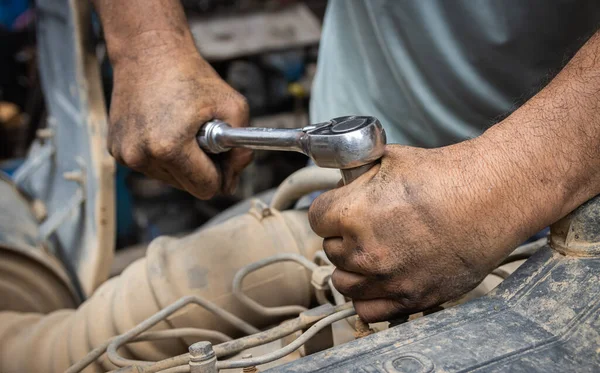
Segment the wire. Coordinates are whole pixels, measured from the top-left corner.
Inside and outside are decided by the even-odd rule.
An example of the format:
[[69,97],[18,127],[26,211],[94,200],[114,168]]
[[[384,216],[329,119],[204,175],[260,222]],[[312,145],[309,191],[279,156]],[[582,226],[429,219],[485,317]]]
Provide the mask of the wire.
[[326,327],[337,321],[347,318],[356,314],[355,310],[352,308],[337,312],[324,318],[316,323],[291,343],[280,349],[264,355],[254,358],[248,358],[239,360],[217,361],[217,369],[227,369],[240,368],[259,365],[268,363],[283,357],[298,349],[311,338]]
[[122,346],[132,340],[137,336],[165,319],[172,314],[189,304],[196,304],[215,314],[239,329],[249,334],[258,333],[259,330],[245,321],[210,302],[198,296],[185,296],[140,323],[125,333],[118,336],[111,341],[106,349],[109,360],[114,364],[118,366],[143,365],[149,365],[153,364],[152,362],[127,359],[120,356],[117,350]]
[[242,286],[243,279],[249,274],[264,267],[277,263],[287,261],[292,261],[304,266],[307,270],[312,271],[319,266],[300,255],[296,254],[287,253],[272,256],[243,267],[235,274],[232,285],[232,292],[237,299],[248,307],[262,316],[267,317],[273,317],[296,315],[307,310],[304,306],[296,305],[274,307],[267,307],[262,305],[243,293]]

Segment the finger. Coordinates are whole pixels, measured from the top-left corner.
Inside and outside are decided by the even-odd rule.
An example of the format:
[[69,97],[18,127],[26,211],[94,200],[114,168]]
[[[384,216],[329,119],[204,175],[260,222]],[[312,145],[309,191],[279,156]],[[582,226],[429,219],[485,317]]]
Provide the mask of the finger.
[[151,178],[159,180],[168,184],[176,188],[184,190],[185,188],[167,171],[160,166],[150,167],[147,166],[137,171],[141,172]]
[[362,300],[357,300],[353,301],[356,312],[365,322],[370,323],[386,321],[401,317],[409,313],[403,306],[401,302],[396,300],[383,298],[378,299]]
[[225,98],[219,102],[220,104],[213,114],[215,119],[219,119],[224,121],[233,127],[245,127],[249,125],[249,106],[245,97],[240,94],[228,86],[227,86]]
[[346,265],[347,257],[345,254],[343,247],[343,237],[330,237],[323,240],[323,249],[327,257],[331,262],[335,266],[339,268],[346,269]]
[[175,180],[191,194],[200,199],[208,199],[215,195],[220,189],[222,181],[219,170],[206,154],[200,150],[194,137],[181,151],[176,158],[170,160],[166,167]]
[[323,244],[323,248],[327,256],[333,265],[345,271],[363,274],[367,274],[367,271],[363,268],[357,265],[355,256],[356,246],[349,238],[335,237],[324,238]]
[[323,238],[332,237],[342,237],[341,223],[340,218],[341,216],[342,194],[338,192],[344,188],[337,189],[328,191],[320,195],[314,200],[309,209],[309,222],[311,227],[316,234]]
[[223,191],[228,194],[233,194],[236,190],[240,175],[243,170],[253,159],[253,152],[248,149],[236,148],[228,152],[222,168],[223,180]]
[[335,288],[344,295],[355,300],[367,300],[381,298],[388,296],[381,283],[381,281],[378,281],[361,274],[345,271],[338,268],[332,273],[332,281]]
[[[126,166],[133,170],[142,173],[151,178],[157,179],[174,186],[183,189],[177,180],[175,180],[169,172],[158,165],[151,162],[148,154],[144,147],[136,144],[137,139],[133,139],[129,141],[122,141],[123,136],[112,140],[109,149],[110,153],[117,162]],[[126,146],[125,144],[135,144]]]
[[352,272],[362,274],[368,276],[376,276],[380,277],[389,274],[386,268],[386,258],[382,258],[382,256],[377,254],[372,250],[363,246],[357,239],[355,235],[350,234],[343,237],[333,237],[325,238],[323,242],[323,248],[328,258],[335,266],[348,272]]

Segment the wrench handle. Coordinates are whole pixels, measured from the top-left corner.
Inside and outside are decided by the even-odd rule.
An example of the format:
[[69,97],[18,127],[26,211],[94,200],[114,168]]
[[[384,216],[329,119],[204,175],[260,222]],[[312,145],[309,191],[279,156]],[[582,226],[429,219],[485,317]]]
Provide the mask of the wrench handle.
[[368,164],[367,164],[353,168],[347,169],[341,169],[342,179],[344,186],[350,183],[371,169],[378,162],[373,162]]
[[304,153],[302,143],[304,134],[301,130],[270,128],[259,128],[253,127],[235,128],[224,122],[219,120],[212,120],[203,125],[196,137],[197,143],[204,152],[216,154],[228,151],[232,148],[239,147],[251,149],[263,150],[294,151]]

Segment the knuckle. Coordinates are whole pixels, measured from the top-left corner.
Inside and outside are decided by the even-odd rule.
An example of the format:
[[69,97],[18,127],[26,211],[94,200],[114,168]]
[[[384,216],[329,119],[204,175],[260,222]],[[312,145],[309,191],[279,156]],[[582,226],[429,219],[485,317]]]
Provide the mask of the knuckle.
[[117,151],[115,159],[134,169],[138,169],[144,167],[147,163],[147,158],[142,150],[136,147],[123,147]]
[[152,158],[163,161],[168,162],[175,160],[177,157],[180,146],[178,146],[178,141],[171,136],[158,134],[152,136],[149,142],[148,151]]
[[235,104],[239,112],[244,115],[248,114],[250,109],[248,101],[243,95],[237,92],[233,95],[233,101]]
[[118,161],[120,161],[119,156],[120,156],[118,150],[117,146],[115,146],[114,142],[109,139],[107,143],[107,147],[106,147],[109,154]]
[[338,218],[340,227],[345,231],[350,232],[360,232],[364,230],[365,224],[364,215],[362,210],[356,205],[352,199],[346,199],[336,202],[340,205],[337,219]]

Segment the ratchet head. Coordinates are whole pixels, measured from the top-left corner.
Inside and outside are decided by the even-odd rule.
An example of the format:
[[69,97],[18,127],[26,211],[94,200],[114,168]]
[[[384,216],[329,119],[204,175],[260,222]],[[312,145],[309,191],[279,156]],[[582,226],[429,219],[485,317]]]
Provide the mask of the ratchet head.
[[328,168],[350,169],[366,165],[375,162],[383,156],[386,144],[386,136],[382,124],[373,116],[346,116],[332,119],[330,121],[309,126],[303,129],[307,136],[303,143],[305,152],[318,166]]

